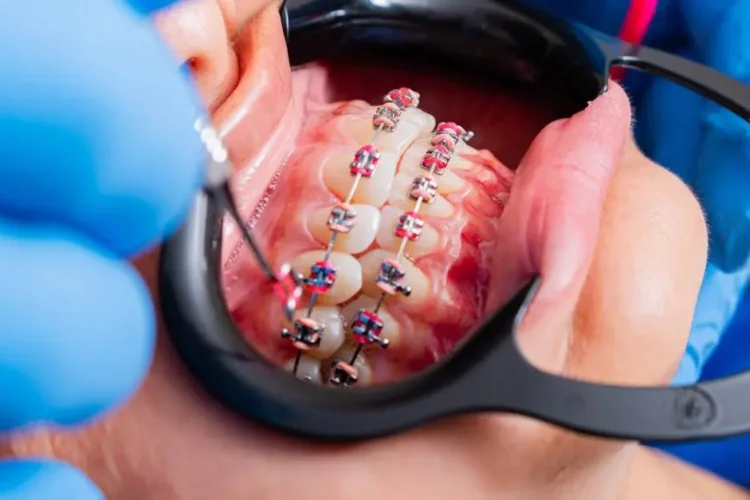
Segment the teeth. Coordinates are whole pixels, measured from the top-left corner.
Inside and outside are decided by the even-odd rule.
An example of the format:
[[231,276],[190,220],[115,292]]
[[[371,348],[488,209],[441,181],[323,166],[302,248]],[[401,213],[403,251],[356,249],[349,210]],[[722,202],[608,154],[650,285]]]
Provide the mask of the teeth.
[[[321,362],[318,360],[307,355],[302,355],[299,362],[296,377],[317,384],[322,384]],[[294,358],[286,363],[285,368],[289,373],[293,372],[295,360]]]
[[[381,265],[386,259],[395,259],[396,253],[378,249],[367,253],[359,259],[362,271],[362,290],[367,296],[378,298],[381,296],[382,290],[378,287],[377,280]],[[409,304],[422,302],[428,296],[429,290],[429,281],[426,275],[412,263],[405,259],[401,259],[401,264],[406,274],[399,283],[410,286],[412,290],[408,297],[399,293],[389,296],[388,300],[404,301]]]
[[[351,299],[360,289],[362,285],[362,269],[357,259],[348,254],[340,252],[332,252],[329,261],[336,271],[336,279],[331,289],[317,295],[317,304],[335,305]],[[297,257],[291,266],[308,278],[311,267],[316,263],[324,260],[325,252],[321,250],[305,252]]]
[[[377,167],[371,178],[361,178],[353,197],[349,202],[352,203],[372,205],[376,207],[382,206],[388,198],[397,166],[398,158],[397,153],[381,151]],[[350,191],[355,177],[350,174],[349,167],[354,157],[354,153],[346,155],[338,154],[328,158],[323,167],[323,180],[327,187],[341,200],[345,200]]]
[[[394,132],[381,132],[378,142],[381,151],[401,154],[418,137],[422,134],[428,133],[435,127],[435,119],[430,115],[418,109],[410,109],[403,112],[399,123]],[[347,124],[347,135],[357,144],[368,144],[372,139],[374,132],[372,121],[372,116],[376,108],[372,106],[366,119],[358,118]]]
[[[384,249],[397,252],[403,239],[396,236],[395,231],[399,217],[404,213],[403,209],[391,206],[385,206],[381,211],[381,217],[382,221],[377,234],[376,240],[379,246]],[[428,224],[425,224],[420,236],[417,240],[408,242],[406,246],[406,253],[412,258],[417,258],[430,253],[436,248],[439,242],[439,236],[436,230]]]
[[[370,364],[363,353],[360,353],[353,366],[358,370],[358,379],[357,386],[362,386],[371,384],[372,380],[372,369]],[[334,358],[339,359],[349,364],[357,346],[351,345],[346,345],[334,355]]]
[[[319,346],[311,348],[307,351],[307,355],[319,359],[325,359],[331,356],[343,345],[345,337],[342,316],[341,312],[338,307],[324,306],[316,306],[311,313],[310,318],[324,327],[321,334],[321,341]],[[295,317],[300,318],[307,317],[307,308],[295,311]]]
[[[415,176],[401,171],[394,179],[390,195],[388,199],[389,204],[404,210],[413,210],[415,202],[409,195]],[[419,210],[420,214],[429,215],[435,217],[447,218],[454,214],[454,206],[441,195],[437,194],[430,203],[423,203]],[[438,186],[441,186],[444,176],[438,177]]]
[[[378,337],[389,340],[389,350],[397,345],[400,338],[400,328],[396,320],[389,312],[385,304],[382,304],[377,313],[383,322],[383,328]],[[347,325],[347,332],[349,332],[351,322],[357,312],[361,309],[365,309],[373,312],[379,300],[365,295],[362,295],[342,309],[342,316]]]
[[[338,251],[355,254],[365,251],[374,242],[382,216],[376,207],[369,205],[357,204],[350,207],[357,214],[348,233],[339,233],[336,237],[334,249]],[[313,237],[322,244],[327,245],[332,235],[331,229],[327,224],[333,207],[318,210],[311,215],[308,224],[308,228]]]

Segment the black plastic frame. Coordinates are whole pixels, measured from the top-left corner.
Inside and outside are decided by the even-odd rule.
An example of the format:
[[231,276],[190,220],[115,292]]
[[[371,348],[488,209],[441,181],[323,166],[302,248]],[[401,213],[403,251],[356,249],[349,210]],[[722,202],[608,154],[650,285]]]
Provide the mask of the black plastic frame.
[[[218,277],[221,242],[221,214],[203,193],[196,200],[186,224],[162,250],[160,292],[165,322],[174,344],[187,366],[213,396],[236,412],[277,430],[315,439],[332,440],[358,440],[396,433],[448,415],[471,412],[508,412],[527,415],[580,432],[614,438],[659,441],[683,441],[713,438],[750,432],[750,372],[722,380],[676,388],[642,388],[599,385],[560,377],[538,370],[524,359],[514,334],[537,287],[538,279],[524,286],[508,304],[484,324],[455,354],[425,373],[393,386],[347,390],[333,389],[300,382],[267,362],[243,340],[224,305]],[[582,105],[604,91],[610,66],[621,65],[665,76],[750,119],[750,88],[709,68],[650,48],[628,45],[594,31],[565,24],[513,3],[493,0],[391,0],[385,3],[368,0],[291,0],[287,2],[290,50],[293,62],[305,62],[348,47],[376,45],[432,49],[476,61],[485,67],[503,67],[503,72],[530,65],[536,70],[530,83],[527,74],[518,76],[530,85],[553,76],[571,82],[568,92]]]

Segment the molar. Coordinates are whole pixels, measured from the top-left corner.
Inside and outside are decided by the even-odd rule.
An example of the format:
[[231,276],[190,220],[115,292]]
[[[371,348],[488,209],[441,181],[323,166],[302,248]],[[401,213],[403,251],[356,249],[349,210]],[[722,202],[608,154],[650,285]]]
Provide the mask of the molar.
[[[371,205],[358,204],[350,206],[356,215],[349,233],[340,233],[336,235],[334,250],[352,254],[358,254],[368,249],[375,239],[381,220],[381,215],[377,208]],[[308,228],[313,237],[322,244],[327,245],[333,233],[327,223],[333,207],[326,207],[315,211],[308,220]]]
[[[367,253],[359,259],[362,271],[362,289],[363,293],[371,297],[380,298],[382,291],[378,285],[377,280],[380,271],[381,265],[386,259],[395,259],[396,253],[378,249]],[[405,277],[399,282],[412,288],[409,297],[399,293],[389,296],[387,300],[391,300],[402,301],[408,304],[416,304],[421,302],[427,298],[430,288],[429,278],[417,267],[412,263],[406,259],[401,259],[400,263],[405,271]]]
[[[317,303],[324,305],[333,305],[345,302],[350,299],[362,288],[362,269],[360,264],[355,258],[348,254],[340,252],[332,252],[329,259],[336,271],[336,279],[331,289],[326,292],[317,295]],[[318,250],[301,253],[292,263],[293,268],[307,277],[313,264],[324,260],[325,251]]]
[[[383,323],[383,329],[378,336],[389,341],[389,349],[396,347],[400,339],[400,327],[396,320],[389,312],[386,304],[382,304],[377,313]],[[347,335],[351,338],[351,322],[357,312],[361,309],[365,309],[369,311],[374,311],[379,300],[365,295],[361,295],[342,309],[342,316],[347,326]]]
[[[307,380],[310,382],[317,384],[322,384],[322,377],[321,362],[314,358],[303,354],[300,358],[296,375],[297,378]],[[291,373],[294,369],[295,359],[293,358],[284,365],[286,370]]]
[[[395,177],[391,191],[388,200],[389,204],[404,210],[413,210],[415,202],[409,195],[415,176],[402,172]],[[437,194],[430,203],[422,203],[419,212],[425,215],[444,218],[450,217],[454,212],[454,207],[444,196]],[[441,184],[443,176],[437,178],[438,186]]]
[[[383,205],[388,198],[398,162],[398,154],[381,150],[377,167],[371,178],[361,178],[350,203],[365,204],[379,207]],[[326,186],[341,200],[345,200],[351,189],[355,176],[351,175],[349,168],[355,154],[355,150],[348,154],[339,154],[328,156],[323,166],[323,180]]]
[[[404,213],[403,209],[392,206],[386,206],[381,211],[381,217],[382,221],[378,230],[376,240],[379,246],[385,250],[398,251],[403,239],[396,236],[395,231],[399,217]],[[439,242],[439,234],[430,224],[426,223],[419,238],[414,241],[409,241],[406,245],[406,253],[412,258],[417,258],[430,253],[436,248]]]
[[[310,315],[310,318],[323,326],[320,345],[309,349],[306,354],[311,357],[319,359],[325,359],[331,356],[343,345],[345,337],[343,321],[341,312],[338,307],[326,306],[316,306]],[[307,308],[303,308],[295,311],[295,317],[299,318],[307,316]]]

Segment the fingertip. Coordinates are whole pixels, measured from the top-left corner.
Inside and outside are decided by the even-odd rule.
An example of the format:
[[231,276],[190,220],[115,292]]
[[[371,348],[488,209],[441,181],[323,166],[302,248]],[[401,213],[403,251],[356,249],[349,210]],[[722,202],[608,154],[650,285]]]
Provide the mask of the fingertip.
[[[57,223],[86,235],[118,256],[131,256],[161,241],[186,211],[201,185],[206,153],[194,128],[196,119],[204,114],[199,95],[179,70],[179,61],[161,38],[150,20],[138,15],[121,2],[47,2],[42,10],[26,2],[17,2],[6,14],[9,29],[0,31],[0,45],[24,47],[23,53],[6,50],[0,57],[0,69],[9,75],[0,82],[0,129],[5,140],[0,142],[0,205],[5,216],[20,220],[40,219]],[[37,78],[41,71],[56,78]]]
[[44,461],[24,460],[22,461],[10,461],[0,462],[0,499],[17,500],[103,500],[106,498],[99,488],[82,472],[78,469],[65,463],[56,461]]
[[619,137],[623,138],[630,130],[632,126],[632,110],[630,99],[625,90],[620,84],[613,80],[609,80],[607,91],[598,96],[583,110],[572,117],[568,121],[568,127],[578,127],[590,129],[597,128],[601,129],[600,133],[614,132]]
[[131,395],[140,384],[150,364],[154,344],[155,324],[153,308],[147,288],[135,270],[127,263],[103,256],[87,242],[68,235],[46,231],[31,234],[26,230],[6,226],[0,228],[0,276],[3,286],[0,290],[0,305],[4,313],[0,344],[0,385],[3,389],[4,400],[0,412],[0,429],[9,430],[42,421],[65,425],[80,424],[118,404]]

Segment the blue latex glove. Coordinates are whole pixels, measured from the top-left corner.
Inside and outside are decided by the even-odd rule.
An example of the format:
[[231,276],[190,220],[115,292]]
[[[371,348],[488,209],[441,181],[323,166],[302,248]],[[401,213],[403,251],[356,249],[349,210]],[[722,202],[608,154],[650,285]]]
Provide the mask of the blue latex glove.
[[[678,175],[691,186],[705,210],[710,230],[710,249],[709,260],[695,315],[689,343],[674,383],[679,384],[693,383],[699,379],[702,367],[710,356],[732,318],[750,279],[750,126],[733,114],[664,79],[648,77],[630,71],[624,85],[634,99],[636,114],[636,138],[646,154]],[[661,0],[645,44],[699,61],[746,83],[750,81],[750,2],[738,0]],[[624,20],[629,2],[624,0],[525,0],[528,4],[588,25],[616,36]]]
[[[147,289],[126,258],[158,242],[178,225],[200,183],[204,155],[192,125],[199,112],[197,96],[177,69],[177,61],[163,44],[144,14],[168,2],[138,0],[137,11],[122,0],[30,0],[0,2],[0,161],[0,392],[0,432],[14,431],[36,422],[64,425],[79,425],[122,401],[137,388],[151,360],[155,329],[153,308]],[[104,496],[80,471],[54,461],[0,462],[0,499],[87,500]]]

